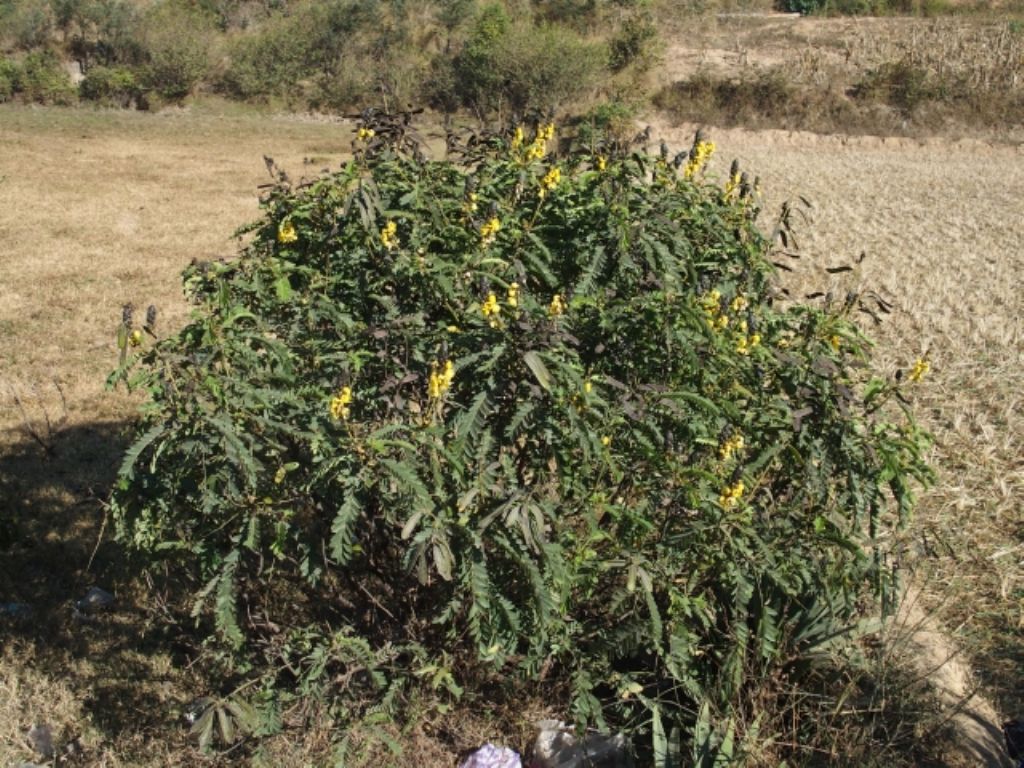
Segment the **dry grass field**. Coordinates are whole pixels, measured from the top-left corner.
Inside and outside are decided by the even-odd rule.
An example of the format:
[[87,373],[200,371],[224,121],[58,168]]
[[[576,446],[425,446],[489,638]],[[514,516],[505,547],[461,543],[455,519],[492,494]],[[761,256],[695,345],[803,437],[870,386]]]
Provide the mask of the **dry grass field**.
[[[187,315],[178,275],[190,260],[232,255],[234,230],[257,215],[257,186],[268,179],[262,156],[270,155],[295,177],[337,164],[349,146],[349,130],[340,123],[274,115],[203,102],[156,114],[0,106],[0,483],[0,508],[15,519],[13,530],[1,531],[0,602],[27,603],[34,613],[26,619],[0,617],[0,766],[33,758],[22,737],[34,722],[48,722],[62,744],[78,737],[90,766],[193,765],[200,760],[179,717],[189,700],[206,692],[185,662],[192,650],[186,627],[166,626],[163,598],[121,560],[104,527],[103,496],[116,468],[136,403],[122,392],[106,393],[103,380],[118,360],[114,335],[125,303],[160,307],[159,330],[171,333]],[[711,169],[722,176],[733,156],[764,180],[766,227],[781,201],[803,195],[814,205],[798,232],[804,255],[785,279],[795,297],[813,291],[876,290],[896,306],[884,324],[873,328],[879,369],[892,375],[926,354],[933,368],[914,391],[919,418],[933,433],[938,484],[923,495],[915,527],[906,540],[908,580],[921,585],[923,603],[961,650],[976,683],[1006,717],[1024,713],[1024,421],[1024,300],[1019,289],[1024,261],[1024,149],[1011,143],[950,138],[860,138],[732,129],[711,131],[719,149]],[[94,584],[117,594],[115,610],[95,623],[74,618],[71,604]],[[653,119],[655,134],[677,147],[690,143],[694,127]],[[449,764],[455,754],[439,749],[419,756],[418,765]],[[853,262],[862,251],[866,256],[856,271],[830,276],[824,268]],[[294,751],[281,765],[301,765],[309,756]]]

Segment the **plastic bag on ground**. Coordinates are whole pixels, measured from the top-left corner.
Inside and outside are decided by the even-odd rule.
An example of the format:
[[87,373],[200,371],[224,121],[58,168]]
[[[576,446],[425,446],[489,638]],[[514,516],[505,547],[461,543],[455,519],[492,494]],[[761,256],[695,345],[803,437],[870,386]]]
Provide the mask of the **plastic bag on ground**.
[[521,768],[520,756],[514,751],[505,747],[500,747],[487,743],[474,752],[461,764],[459,768]]
[[626,738],[623,734],[607,735],[596,733],[588,733],[581,739],[575,734],[574,730],[561,721],[547,720],[538,723],[540,731],[535,744],[530,768],[633,768]]

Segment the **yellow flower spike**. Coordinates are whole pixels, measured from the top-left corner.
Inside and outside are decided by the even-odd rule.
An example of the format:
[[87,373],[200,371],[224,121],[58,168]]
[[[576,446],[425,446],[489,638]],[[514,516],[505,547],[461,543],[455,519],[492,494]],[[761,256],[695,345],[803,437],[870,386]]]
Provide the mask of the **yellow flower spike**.
[[366,142],[370,139],[374,137],[375,131],[372,129],[361,127],[357,133],[357,138],[359,141]]
[[592,383],[590,379],[585,379],[583,386],[584,393],[589,394],[592,392]]
[[493,292],[488,295],[486,300],[481,306],[481,312],[486,319],[488,319],[490,325],[493,329],[498,326],[500,322],[500,318],[501,308],[497,300],[496,296]]
[[392,250],[398,247],[397,224],[393,220],[389,220],[386,224],[380,231],[380,241],[388,250]]
[[453,364],[451,360],[446,360],[442,367],[437,361],[431,362],[431,372],[428,381],[428,395],[431,400],[440,400],[450,388],[453,382],[455,373]]
[[507,299],[507,303],[510,307],[515,308],[518,306],[518,298],[519,286],[517,282],[513,282],[508,285]]
[[596,169],[601,172],[605,171],[607,166],[607,158],[603,155],[597,155],[595,163]]
[[693,148],[690,153],[690,157],[684,168],[684,178],[691,179],[703,169],[715,150],[715,143],[707,141],[699,141]]
[[738,195],[741,182],[741,175],[738,171],[730,177],[725,186],[725,190],[724,191],[726,200],[734,200]]
[[930,369],[930,362],[924,358],[918,358],[915,362],[909,377],[909,381],[913,383],[917,383],[921,381]]
[[482,225],[480,231],[482,245],[488,245],[494,241],[501,228],[501,222],[497,217],[493,217]]
[[515,130],[511,145],[512,150],[518,150],[522,145],[524,140],[524,136],[523,132],[522,127],[517,126]]
[[541,185],[542,191],[548,191],[554,189],[559,184],[561,177],[561,173],[559,167],[554,167],[541,179]]
[[731,437],[727,440],[723,442],[719,449],[719,456],[721,460],[726,461],[735,453],[741,452],[745,444],[742,435],[736,434]]
[[563,297],[559,294],[556,294],[552,299],[549,306],[548,311],[550,317],[557,317],[564,314],[566,307]]
[[733,485],[729,485],[722,489],[719,498],[719,504],[723,507],[727,509],[734,507],[739,503],[745,491],[745,485],[742,480],[738,480]]
[[353,393],[351,387],[345,385],[331,401],[330,406],[330,414],[334,420],[347,420],[350,416],[350,406],[354,399]]
[[293,224],[290,219],[286,219],[281,222],[278,229],[277,238],[278,242],[284,244],[295,242],[298,238],[298,234]]

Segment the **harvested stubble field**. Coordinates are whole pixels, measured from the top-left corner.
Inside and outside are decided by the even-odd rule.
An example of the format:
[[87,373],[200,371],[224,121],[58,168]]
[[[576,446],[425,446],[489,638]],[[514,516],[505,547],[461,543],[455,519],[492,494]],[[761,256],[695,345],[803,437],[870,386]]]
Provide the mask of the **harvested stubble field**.
[[[179,326],[186,315],[178,274],[189,261],[233,254],[232,232],[257,214],[256,187],[267,180],[262,154],[270,155],[296,177],[337,163],[348,147],[349,130],[339,124],[201,106],[151,115],[5,107],[0,112],[0,334],[0,503],[17,518],[0,560],[0,600],[27,603],[35,613],[28,621],[5,623],[0,668],[0,765],[30,758],[22,737],[32,722],[49,722],[61,736],[79,735],[93,766],[193,764],[198,757],[179,718],[187,701],[206,692],[187,666],[188,634],[162,626],[162,597],[123,567],[103,528],[103,493],[112,476],[135,403],[122,393],[104,393],[104,377],[118,361],[114,335],[124,302],[158,305],[163,334]],[[914,531],[906,542],[925,603],[960,646],[983,688],[1005,715],[1015,715],[1024,697],[1024,567],[1024,416],[1021,412],[1024,303],[1018,287],[1024,260],[1024,149],[977,141],[852,138],[767,131],[717,130],[713,173],[722,177],[733,156],[765,181],[765,226],[783,200],[802,195],[814,204],[798,233],[804,255],[785,279],[794,296],[816,291],[875,290],[896,306],[883,324],[869,330],[878,341],[877,364],[891,376],[926,354],[932,371],[913,391],[920,417],[935,436],[934,459],[940,482],[923,496]],[[95,625],[73,620],[70,603],[94,583],[118,593],[117,609]],[[655,129],[677,148],[690,143],[694,125]],[[443,751],[419,756],[418,764],[447,764],[454,756]],[[867,255],[854,271],[830,275],[824,268],[854,263],[862,251]],[[304,756],[294,754],[280,764],[303,764]]]

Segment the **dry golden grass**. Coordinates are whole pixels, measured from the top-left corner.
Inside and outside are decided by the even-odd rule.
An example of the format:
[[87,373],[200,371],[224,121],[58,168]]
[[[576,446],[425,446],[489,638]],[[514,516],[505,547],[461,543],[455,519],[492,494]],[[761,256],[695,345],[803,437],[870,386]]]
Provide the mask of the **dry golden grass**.
[[[92,765],[191,765],[199,759],[178,716],[190,699],[209,693],[188,668],[188,628],[166,627],[160,596],[143,583],[101,534],[103,496],[123,444],[121,429],[136,405],[122,393],[105,393],[102,383],[117,359],[114,335],[123,302],[159,305],[163,333],[180,325],[188,311],[180,296],[179,272],[191,259],[234,254],[233,230],[257,216],[256,187],[268,178],[261,156],[268,153],[295,175],[336,164],[348,147],[347,129],[337,124],[201,105],[186,111],[146,114],[1,107],[0,115],[0,231],[4,240],[0,289],[0,503],[18,515],[19,531],[0,570],[0,601],[30,602],[37,613],[26,625],[0,625],[7,653],[1,658],[0,765],[28,758],[21,738],[31,723],[45,719],[62,738],[80,734]],[[859,139],[738,130],[712,132],[720,148],[713,170],[721,174],[733,155],[765,180],[768,210],[801,193],[816,204],[801,241],[807,256],[791,283],[797,291],[871,287],[896,302],[892,320],[872,331],[879,341],[878,365],[890,374],[926,352],[933,364],[931,375],[913,391],[921,419],[934,433],[939,485],[925,494],[910,546],[930,604],[963,645],[980,679],[1009,716],[1023,695],[1021,630],[1024,619],[1024,416],[1021,411],[1024,302],[1017,288],[1024,259],[1024,238],[1019,221],[1024,193],[1024,151],[975,141]],[[450,765],[459,752],[488,737],[483,719],[467,731],[437,720],[403,736],[422,750],[419,765]],[[323,759],[331,734],[311,716],[303,753],[285,739],[266,745],[272,761],[289,766]],[[69,603],[95,582],[118,593],[118,608],[93,626],[72,621]],[[52,428],[52,457],[21,432],[25,419],[16,394],[35,432],[50,442],[44,416],[67,421]],[[843,281],[827,276],[821,268],[849,261],[863,250],[868,254],[859,272]],[[659,130],[678,147],[690,142],[693,125]],[[505,733],[528,732],[525,720],[501,725]]]
[[[336,161],[349,144],[343,132],[329,123],[240,112],[226,114],[171,111],[154,114],[124,112],[56,111],[5,106],[0,118],[0,142],[5,148],[0,164],[0,231],[4,231],[4,289],[0,296],[0,326],[7,340],[0,355],[4,391],[14,386],[28,402],[38,399],[33,387],[40,387],[42,400],[60,411],[50,379],[60,378],[72,425],[82,413],[92,420],[124,416],[124,398],[104,395],[102,382],[114,356],[113,340],[122,302],[159,305],[163,328],[179,325],[186,312],[177,276],[188,261],[233,254],[232,231],[257,215],[256,186],[269,180],[261,155],[267,154],[298,174]],[[8,390],[0,400],[0,429],[19,423]],[[304,167],[303,158],[314,158],[316,165]]]

